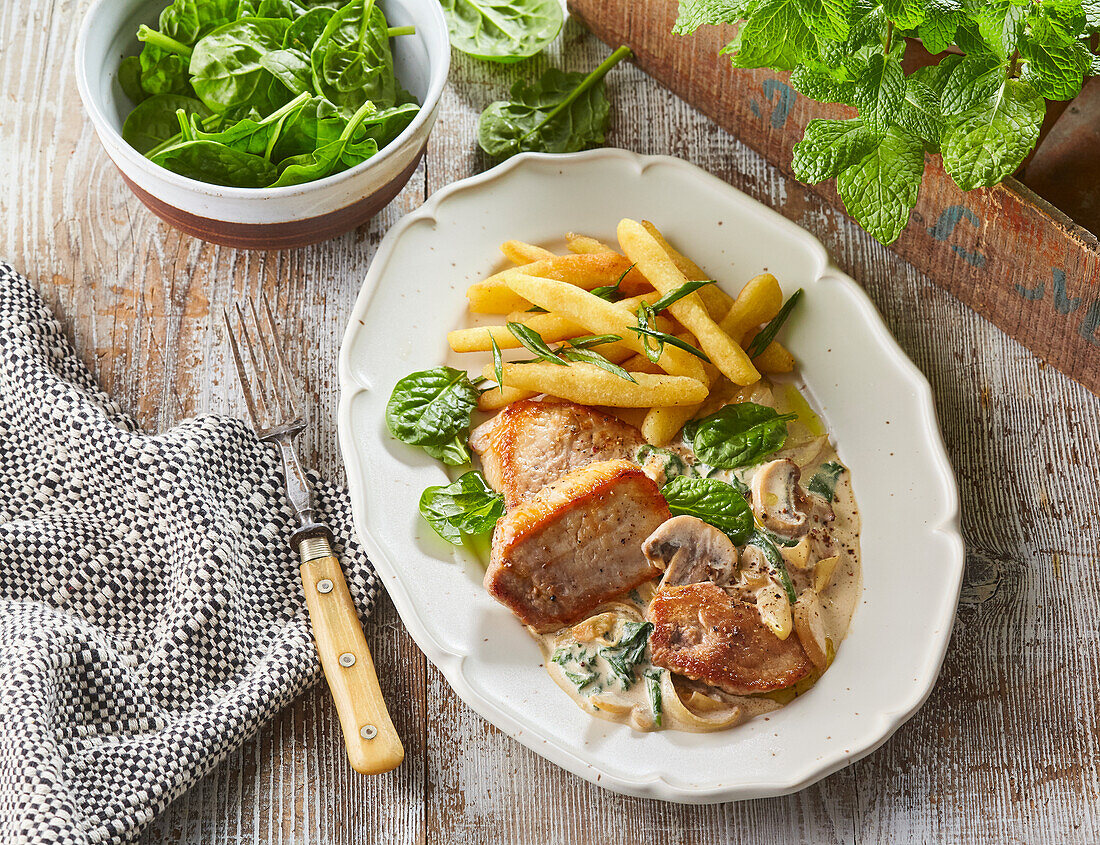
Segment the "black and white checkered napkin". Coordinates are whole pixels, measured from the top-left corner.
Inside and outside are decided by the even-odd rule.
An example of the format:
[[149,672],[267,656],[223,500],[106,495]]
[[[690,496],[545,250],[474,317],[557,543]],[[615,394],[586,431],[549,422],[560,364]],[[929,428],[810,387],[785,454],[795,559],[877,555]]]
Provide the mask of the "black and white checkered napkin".
[[[211,416],[189,420],[161,435],[147,435],[100,390],[65,338],[59,324],[26,279],[0,263],[0,841],[7,843],[92,843],[125,841],[320,676],[295,561],[286,542],[293,524],[274,450],[258,442],[244,422]],[[372,606],[377,585],[368,561],[353,538],[349,501],[343,489],[315,479],[320,512],[333,530],[358,608],[366,614]]]

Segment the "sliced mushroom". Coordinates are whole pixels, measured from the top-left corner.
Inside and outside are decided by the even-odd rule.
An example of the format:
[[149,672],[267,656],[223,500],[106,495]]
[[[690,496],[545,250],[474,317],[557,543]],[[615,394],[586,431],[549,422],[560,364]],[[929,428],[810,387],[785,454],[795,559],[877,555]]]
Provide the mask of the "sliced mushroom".
[[831,505],[822,497],[807,493],[799,485],[801,470],[795,462],[789,459],[782,459],[767,463],[757,471],[752,481],[752,503],[755,516],[764,527],[782,537],[794,540],[806,535],[815,523],[828,523],[835,517]]
[[642,550],[646,558],[653,564],[666,570],[660,588],[709,581],[720,586],[732,582],[736,577],[739,555],[737,548],[722,531],[694,517],[683,515],[665,521],[643,543]]
[[823,671],[827,666],[827,643],[820,605],[816,591],[809,589],[802,592],[792,610],[794,629],[805,652],[818,670]]

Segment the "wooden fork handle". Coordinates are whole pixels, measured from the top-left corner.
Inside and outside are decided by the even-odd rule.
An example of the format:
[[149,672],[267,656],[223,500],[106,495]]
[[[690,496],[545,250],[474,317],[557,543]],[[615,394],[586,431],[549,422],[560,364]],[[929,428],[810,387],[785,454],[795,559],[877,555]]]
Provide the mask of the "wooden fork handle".
[[334,555],[305,561],[300,570],[313,633],[320,660],[339,716],[349,760],[354,770],[366,774],[377,774],[392,770],[404,760],[404,749],[388,713],[380,688],[374,665],[359,619],[339,562]]

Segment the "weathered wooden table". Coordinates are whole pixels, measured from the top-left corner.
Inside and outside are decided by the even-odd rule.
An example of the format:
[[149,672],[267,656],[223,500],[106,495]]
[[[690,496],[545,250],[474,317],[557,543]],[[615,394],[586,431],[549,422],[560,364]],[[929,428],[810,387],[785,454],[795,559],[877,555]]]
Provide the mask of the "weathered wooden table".
[[[147,842],[629,843],[809,842],[1100,843],[1100,399],[1049,368],[846,221],[632,67],[612,74],[613,125],[608,142],[636,151],[680,155],[783,211],[822,238],[840,265],[867,288],[905,349],[929,378],[961,489],[968,558],[962,601],[942,677],[927,705],[879,751],[798,795],[710,807],[687,807],[618,797],[562,772],[492,728],[465,707],[410,640],[388,600],[381,600],[367,630],[407,755],[406,763],[392,774],[366,779],[350,771],[325,688],[304,696],[167,811],[146,836]],[[441,186],[490,166],[475,144],[476,115],[515,81],[552,63],[577,70],[594,66],[607,50],[572,22],[552,54],[508,69],[454,56],[451,82],[427,156],[404,192],[369,226],[332,242],[290,253],[242,253],[201,243],[168,228],[139,205],[104,154],[80,108],[73,75],[73,46],[85,3],[74,0],[5,0],[0,12],[0,255],[37,282],[103,384],[153,430],[199,412],[243,413],[211,314],[232,295],[263,288],[290,304],[283,318],[297,328],[295,354],[321,413],[305,444],[306,456],[331,477],[343,475],[336,438],[336,355],[344,323],[381,235]]]

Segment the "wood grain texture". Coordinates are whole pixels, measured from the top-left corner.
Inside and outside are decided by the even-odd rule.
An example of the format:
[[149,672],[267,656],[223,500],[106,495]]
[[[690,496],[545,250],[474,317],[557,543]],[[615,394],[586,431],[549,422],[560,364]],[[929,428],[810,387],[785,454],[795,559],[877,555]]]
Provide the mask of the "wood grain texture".
[[[839,264],[866,287],[902,345],[932,382],[946,439],[960,481],[968,558],[963,600],[942,678],[926,706],[879,751],[808,790],[783,798],[707,807],[685,807],[614,796],[564,773],[486,724],[463,705],[410,641],[385,597],[367,625],[367,635],[407,756],[393,773],[365,779],[350,770],[328,692],[321,687],[302,697],[168,810],[143,837],[148,843],[561,843],[959,843],[1097,843],[1100,832],[1100,400],[1058,373],[852,225],[848,219],[638,71],[628,66],[612,73],[608,89],[615,106],[609,143],[643,152],[680,155],[772,205],[821,237]],[[593,67],[608,51],[573,21],[549,55],[509,68],[485,65],[455,54],[451,80],[425,161],[401,195],[373,223],[328,244],[282,253],[244,253],[200,243],[159,223],[130,195],[84,121],[72,78],[72,49],[84,1],[23,0],[0,6],[0,255],[36,281],[103,384],[153,430],[198,412],[244,413],[211,313],[233,294],[266,290],[295,344],[290,353],[305,376],[317,423],[304,438],[304,457],[330,476],[343,477],[336,438],[336,352],[354,297],[383,232],[433,190],[489,166],[474,143],[477,113],[515,80],[553,64],[573,70]]]

